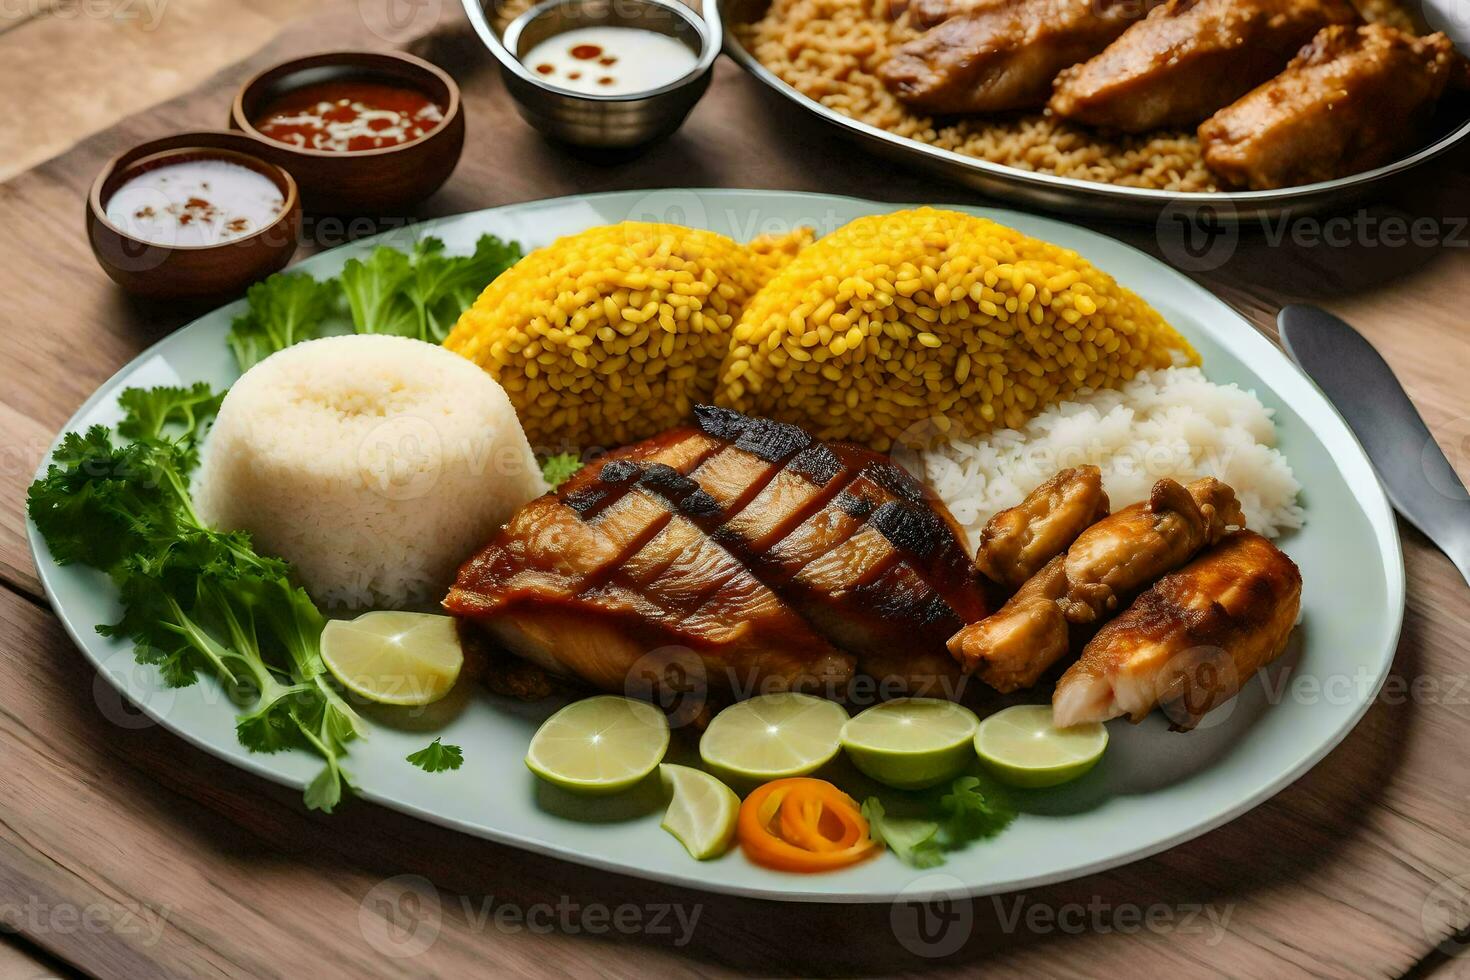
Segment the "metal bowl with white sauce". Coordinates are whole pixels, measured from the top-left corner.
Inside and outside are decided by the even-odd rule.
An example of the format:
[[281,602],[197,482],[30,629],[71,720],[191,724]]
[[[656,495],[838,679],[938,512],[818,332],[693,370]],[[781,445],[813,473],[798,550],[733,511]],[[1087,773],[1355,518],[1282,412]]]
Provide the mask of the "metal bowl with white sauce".
[[[472,26],[500,65],[503,79],[522,117],[541,132],[556,140],[588,148],[618,150],[651,142],[676,130],[709,86],[713,65],[723,46],[722,24],[717,14],[706,18],[676,0],[545,0],[513,19],[501,34],[492,21],[493,11],[481,0],[462,0]],[[681,63],[676,77],[650,80],[648,86],[609,85],[605,91],[575,89],[567,80],[551,73],[543,74],[526,60],[544,43],[561,35],[591,27],[659,33],[689,52],[688,64]]]

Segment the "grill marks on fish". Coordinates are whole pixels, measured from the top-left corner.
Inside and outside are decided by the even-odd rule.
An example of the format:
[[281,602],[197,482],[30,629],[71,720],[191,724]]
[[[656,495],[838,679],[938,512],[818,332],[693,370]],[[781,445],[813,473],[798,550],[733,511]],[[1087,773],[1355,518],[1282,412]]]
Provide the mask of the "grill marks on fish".
[[863,672],[879,678],[902,679],[904,689],[916,694],[953,695],[960,687],[960,667],[945,650],[945,643],[956,630],[986,614],[984,599],[969,574],[968,561],[957,532],[924,487],[888,460],[850,448],[848,454],[869,456],[855,477],[827,506],[771,553],[797,569],[782,590],[787,600],[839,646],[856,652]]
[[614,459],[586,466],[565,483],[559,494],[539,497],[517,513],[491,546],[481,550],[463,567],[445,605],[462,615],[486,616],[527,596],[574,594],[597,584],[608,572],[660,530],[669,517],[668,509],[649,495],[637,493],[638,482],[633,479],[647,465],[661,465],[676,471],[690,471],[721,445],[716,440],[694,434],[692,438],[656,437],[622,452]]
[[825,447],[821,447],[830,457],[830,461],[823,460],[821,474],[827,477],[821,481],[812,478],[805,468],[808,450],[803,450],[784,467],[777,471],[747,506],[732,514],[712,533],[716,540],[736,551],[749,561],[765,564],[770,549],[794,530],[799,524],[824,506],[849,483],[854,474]]
[[663,434],[580,471],[560,492],[529,504],[485,550],[468,563],[444,605],[521,644],[536,643],[547,649],[517,651],[607,687],[605,655],[591,671],[550,649],[546,618],[537,612],[533,639],[515,621],[525,606],[567,606],[569,630],[586,615],[616,619],[623,634],[645,644],[684,642],[721,666],[773,673],[794,687],[818,678],[841,685],[854,668],[897,678],[910,690],[932,691],[935,679],[958,679],[958,668],[944,647],[950,633],[985,613],[983,595],[970,577],[960,531],[926,487],[884,457],[857,447],[819,443],[794,427],[701,405],[694,426]]

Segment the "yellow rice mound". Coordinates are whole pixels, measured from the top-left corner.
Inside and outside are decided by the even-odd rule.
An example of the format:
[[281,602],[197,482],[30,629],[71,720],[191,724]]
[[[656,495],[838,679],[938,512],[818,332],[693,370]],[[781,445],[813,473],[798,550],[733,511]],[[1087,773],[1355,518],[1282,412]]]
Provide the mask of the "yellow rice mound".
[[1141,370],[1198,361],[1195,351],[1147,303],[1070,250],[1029,237],[994,222],[953,211],[926,208],[857,219],[802,251],[747,304],[718,377],[717,404],[801,425],[819,437],[860,442],[878,449],[1018,426],[1049,405],[1086,389],[1117,388]]
[[445,346],[477,363],[505,388],[531,442],[540,452],[611,447],[635,441],[686,421],[695,403],[709,400],[720,363],[728,352],[732,330],[749,298],[812,238],[809,229],[761,239],[745,247],[717,233],[671,225],[629,222],[589,229],[532,252],[487,287],[446,339]]

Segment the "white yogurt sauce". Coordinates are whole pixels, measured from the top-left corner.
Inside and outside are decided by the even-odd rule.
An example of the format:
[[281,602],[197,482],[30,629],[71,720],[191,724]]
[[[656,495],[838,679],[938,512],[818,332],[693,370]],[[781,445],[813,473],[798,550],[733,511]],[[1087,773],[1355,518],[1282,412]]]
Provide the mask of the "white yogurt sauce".
[[275,182],[249,167],[221,159],[195,159],[155,167],[131,178],[115,191],[105,206],[108,220],[135,238],[166,246],[192,246],[213,245],[243,237],[265,227],[279,215],[285,202]]
[[574,29],[554,36],[536,45],[521,60],[532,73],[549,84],[580,93],[608,95],[624,95],[652,90],[682,78],[694,69],[698,59],[694,52],[677,38],[637,27],[593,26]]

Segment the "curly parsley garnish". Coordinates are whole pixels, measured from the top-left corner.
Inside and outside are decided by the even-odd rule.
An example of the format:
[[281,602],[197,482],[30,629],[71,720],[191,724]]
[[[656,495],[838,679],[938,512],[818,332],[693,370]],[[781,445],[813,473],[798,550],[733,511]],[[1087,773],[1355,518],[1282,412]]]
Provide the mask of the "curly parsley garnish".
[[237,738],[250,751],[310,750],[324,758],[325,766],[304,792],[307,807],[330,812],[351,782],[340,764],[348,742],[364,733],[361,719],[330,684],[317,644],[325,621],[314,603],[293,580],[288,563],[256,553],[247,534],[212,530],[198,517],[188,489],[203,432],[217,411],[221,397],[202,384],[187,388],[127,389],[118,400],[126,415],[114,434],[103,425],[65,435],[45,476],[29,487],[27,509],[59,564],[79,563],[107,572],[118,586],[124,614],[118,622],[97,627],[103,635],[132,640],[138,661],[156,666],[169,686],[191,686],[203,672],[215,676],[243,709],[236,722]]

